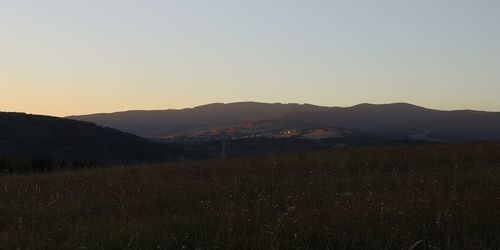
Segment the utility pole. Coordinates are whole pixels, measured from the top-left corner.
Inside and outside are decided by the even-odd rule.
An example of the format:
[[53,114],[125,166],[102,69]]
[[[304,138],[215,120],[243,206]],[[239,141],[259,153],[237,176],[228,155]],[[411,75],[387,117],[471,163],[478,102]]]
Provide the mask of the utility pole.
[[222,147],[221,158],[224,159],[225,159],[226,155],[226,136],[224,136],[222,140]]
[[221,158],[224,159],[225,159],[227,154],[227,149],[229,143],[229,149],[231,149],[231,145],[232,137],[230,135],[226,135],[226,133],[222,138],[222,143]]

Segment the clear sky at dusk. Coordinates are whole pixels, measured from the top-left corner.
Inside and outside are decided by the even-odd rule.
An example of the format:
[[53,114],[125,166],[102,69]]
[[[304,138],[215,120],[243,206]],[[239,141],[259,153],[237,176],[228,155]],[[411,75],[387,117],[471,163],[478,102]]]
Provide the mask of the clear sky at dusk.
[[420,1],[390,0],[310,0],[215,0],[211,1],[169,0],[57,0],[2,0],[0,6],[0,110],[57,115],[64,115],[139,109],[162,109],[188,107],[215,102],[253,101],[309,103],[330,106],[348,106],[364,102],[377,103],[406,102],[438,109],[476,109],[500,111],[500,0],[424,0]]

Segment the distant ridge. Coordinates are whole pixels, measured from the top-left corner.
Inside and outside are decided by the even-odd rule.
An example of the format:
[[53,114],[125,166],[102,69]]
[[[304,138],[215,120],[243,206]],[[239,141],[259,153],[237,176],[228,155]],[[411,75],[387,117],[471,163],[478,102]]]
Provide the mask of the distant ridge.
[[238,125],[243,122],[254,121],[265,119],[278,118],[290,113],[297,112],[323,111],[329,108],[305,104],[286,104],[276,103],[272,104],[253,102],[239,102],[228,104],[216,103],[190,108],[175,110],[132,111],[127,111],[114,113],[77,116],[70,116],[66,118],[92,122],[102,126],[117,128],[117,129],[149,138],[162,137],[172,134],[193,131],[197,131],[201,129],[211,129],[217,127],[222,127]]
[[375,104],[364,103],[350,107],[325,107],[306,104],[293,104],[246,102],[239,102],[226,104],[215,103],[187,109],[151,111],[128,111],[115,113],[78,116],[71,116],[67,118],[93,122],[100,125],[118,129],[145,137],[156,138],[161,138],[179,134],[189,135],[211,130],[226,130],[243,125],[249,122],[272,121],[273,127],[286,127],[292,124],[300,124],[301,128],[307,125],[309,129],[327,127],[343,128],[392,139],[444,141],[500,140],[500,113],[468,110],[444,111],[430,109],[407,103]]
[[281,118],[282,122],[303,121],[325,125],[332,125],[361,131],[375,135],[398,139],[411,139],[441,141],[466,141],[489,140],[500,140],[500,112],[494,112],[474,111],[468,110],[444,111],[429,109],[406,103],[396,103],[379,105],[369,104],[363,104],[345,108],[332,108],[328,110],[319,112],[312,112],[297,114],[288,114]]

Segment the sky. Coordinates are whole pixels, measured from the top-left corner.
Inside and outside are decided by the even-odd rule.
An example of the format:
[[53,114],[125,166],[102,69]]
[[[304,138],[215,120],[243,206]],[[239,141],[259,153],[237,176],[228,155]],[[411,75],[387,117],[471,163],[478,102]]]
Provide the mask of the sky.
[[496,0],[309,0],[94,0],[0,0],[0,110],[61,116],[126,110],[182,108],[217,102],[256,101],[262,102],[307,103],[328,106],[349,106],[361,103],[380,103],[407,102],[426,107],[441,109],[472,109],[500,111],[500,1]]

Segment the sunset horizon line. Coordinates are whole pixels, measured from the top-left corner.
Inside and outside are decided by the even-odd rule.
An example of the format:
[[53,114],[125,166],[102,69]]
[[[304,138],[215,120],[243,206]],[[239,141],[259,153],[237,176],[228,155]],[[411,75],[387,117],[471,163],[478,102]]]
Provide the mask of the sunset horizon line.
[[310,102],[270,102],[260,101],[247,100],[243,101],[213,102],[202,104],[192,105],[183,107],[161,108],[134,108],[117,110],[111,111],[79,113],[63,114],[33,112],[18,110],[0,110],[0,112],[13,113],[22,113],[32,115],[50,116],[63,118],[79,116],[125,113],[130,112],[144,112],[167,111],[179,111],[199,108],[212,105],[216,105],[253,104],[265,104],[270,105],[274,104],[279,105],[308,105],[327,108],[350,108],[362,105],[374,105],[376,106],[401,104],[413,106],[420,108],[441,111],[474,111],[496,113],[500,112],[500,109],[496,110],[482,109],[462,107],[463,108],[446,108],[431,106],[416,104],[411,102],[403,101],[379,102],[361,102],[356,104],[346,105],[331,105],[317,104]]

